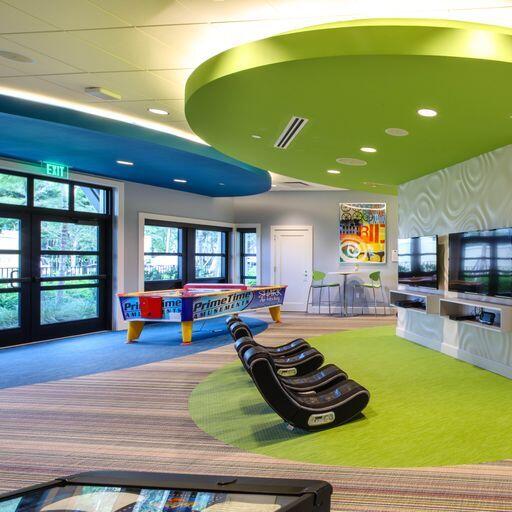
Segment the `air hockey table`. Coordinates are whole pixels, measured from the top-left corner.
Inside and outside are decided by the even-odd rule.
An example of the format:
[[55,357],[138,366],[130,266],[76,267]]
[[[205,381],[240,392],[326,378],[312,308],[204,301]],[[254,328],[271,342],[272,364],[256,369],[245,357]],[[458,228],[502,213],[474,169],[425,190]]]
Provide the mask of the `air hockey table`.
[[10,493],[0,495],[0,511],[5,512],[329,512],[332,488],[327,482],[312,480],[292,480],[284,479],[206,476],[120,471],[92,471],[58,479]]
[[128,321],[127,342],[131,343],[136,341],[140,336],[146,322],[181,322],[182,342],[187,344],[192,342],[192,330],[194,321],[268,308],[272,319],[276,322],[281,322],[280,309],[284,300],[286,285],[256,286],[250,286],[238,284],[202,284],[194,283],[185,285],[183,289],[118,294],[124,320]]

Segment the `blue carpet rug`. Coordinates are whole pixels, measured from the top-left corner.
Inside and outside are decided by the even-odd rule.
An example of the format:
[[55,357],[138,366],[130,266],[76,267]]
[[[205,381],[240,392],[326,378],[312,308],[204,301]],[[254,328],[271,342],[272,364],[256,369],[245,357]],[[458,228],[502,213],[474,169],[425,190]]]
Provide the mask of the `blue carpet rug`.
[[[156,323],[145,327],[138,343],[132,344],[125,344],[126,331],[108,332],[79,336],[0,350],[0,389],[45,382],[137,366],[149,363],[188,355],[231,343],[232,339],[225,325],[225,317],[194,323],[193,343],[187,346],[181,345],[181,329],[179,324],[171,323]],[[255,335],[266,329],[268,323],[252,318],[244,318]]]

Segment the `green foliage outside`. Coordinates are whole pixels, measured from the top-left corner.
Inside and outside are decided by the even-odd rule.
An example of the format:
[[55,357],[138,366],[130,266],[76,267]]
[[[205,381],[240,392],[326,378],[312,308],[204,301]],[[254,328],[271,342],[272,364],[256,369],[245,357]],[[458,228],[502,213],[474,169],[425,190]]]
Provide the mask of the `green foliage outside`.
[[[171,227],[145,225],[145,254],[144,275],[146,281],[179,279],[181,277],[179,265],[180,241],[180,229]],[[207,255],[196,256],[196,278],[203,278],[222,277],[223,271],[223,259],[221,255],[223,251],[223,236],[221,232],[206,230],[196,230],[195,249],[196,253],[206,253]],[[152,255],[148,253],[161,253],[158,255]]]
[[0,293],[0,329],[4,329],[15,328],[18,326],[18,293]]

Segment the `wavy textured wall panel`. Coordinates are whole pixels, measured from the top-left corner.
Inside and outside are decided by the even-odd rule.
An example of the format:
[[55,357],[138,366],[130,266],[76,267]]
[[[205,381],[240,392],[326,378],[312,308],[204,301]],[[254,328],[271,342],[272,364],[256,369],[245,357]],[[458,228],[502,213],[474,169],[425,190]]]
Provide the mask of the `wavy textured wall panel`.
[[443,235],[452,232],[512,226],[512,200],[510,192],[512,183],[512,144],[421,178],[405,183],[399,187],[399,237],[405,237],[436,234]]
[[[399,187],[399,237],[406,237],[437,234],[442,236],[450,233],[470,230],[495,228],[512,226],[512,144],[418,179],[405,183]],[[512,378],[512,334],[499,333],[468,325],[456,323],[438,316],[417,314],[407,311],[400,311],[397,333],[409,339],[433,348],[439,345],[441,351],[506,375]],[[444,276],[440,283],[446,283],[448,277]],[[446,237],[440,242],[447,243]],[[500,300],[511,304],[512,301]]]

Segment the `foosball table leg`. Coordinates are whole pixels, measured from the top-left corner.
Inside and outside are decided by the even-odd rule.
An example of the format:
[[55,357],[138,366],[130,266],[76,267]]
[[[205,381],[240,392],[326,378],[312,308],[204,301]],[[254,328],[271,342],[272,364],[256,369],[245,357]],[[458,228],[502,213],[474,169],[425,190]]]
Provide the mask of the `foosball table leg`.
[[182,344],[187,344],[191,343],[192,339],[192,335],[193,323],[192,321],[183,321],[181,322],[182,334]]
[[127,339],[126,342],[129,343],[135,342],[139,337],[142,331],[145,324],[145,322],[143,321],[130,321],[128,325],[127,335]]
[[271,316],[274,321],[274,322],[279,323],[281,322],[281,307],[279,306],[273,306],[268,308]]

